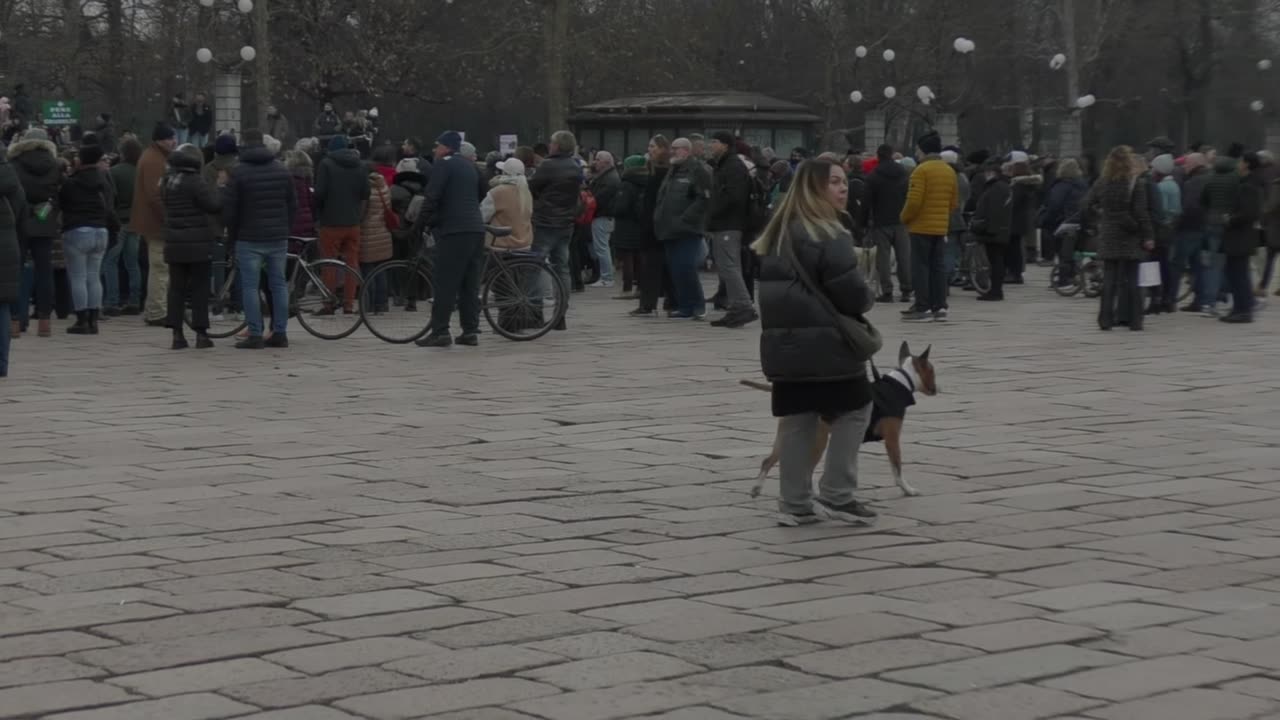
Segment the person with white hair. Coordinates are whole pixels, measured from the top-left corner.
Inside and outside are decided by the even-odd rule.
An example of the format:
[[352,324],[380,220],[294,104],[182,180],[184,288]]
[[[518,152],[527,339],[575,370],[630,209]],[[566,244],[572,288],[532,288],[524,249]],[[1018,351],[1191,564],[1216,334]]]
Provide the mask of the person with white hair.
[[532,213],[533,199],[528,187],[525,164],[513,156],[498,165],[499,174],[490,181],[491,188],[480,205],[482,219],[486,225],[511,228],[511,235],[504,237],[486,236],[486,245],[506,249],[525,249],[533,245]]
[[596,214],[591,224],[592,248],[598,267],[599,280],[590,286],[598,288],[611,288],[614,284],[614,274],[613,261],[610,244],[615,225],[613,205],[621,186],[621,178],[612,154],[606,151],[601,151],[595,154],[592,167],[593,171],[588,186],[588,190],[596,200],[597,206]]
[[488,195],[489,189],[489,182],[490,176],[487,172],[485,165],[480,162],[477,149],[475,145],[464,140],[460,145],[460,149],[458,155],[475,165],[478,177],[478,183],[477,196],[478,200],[482,200]]

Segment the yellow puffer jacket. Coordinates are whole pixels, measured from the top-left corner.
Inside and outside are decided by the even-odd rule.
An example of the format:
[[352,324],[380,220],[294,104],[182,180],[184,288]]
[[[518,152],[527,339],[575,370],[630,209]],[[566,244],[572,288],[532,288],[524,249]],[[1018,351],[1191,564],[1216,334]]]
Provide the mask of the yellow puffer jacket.
[[936,155],[929,155],[911,174],[906,202],[901,213],[901,220],[911,234],[938,236],[946,236],[949,232],[951,211],[958,207],[959,198],[956,171]]

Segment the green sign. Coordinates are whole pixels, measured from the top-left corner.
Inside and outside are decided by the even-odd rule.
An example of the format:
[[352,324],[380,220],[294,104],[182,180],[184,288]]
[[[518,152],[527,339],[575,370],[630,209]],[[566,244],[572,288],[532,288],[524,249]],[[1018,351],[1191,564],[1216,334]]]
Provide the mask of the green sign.
[[81,118],[80,113],[80,102],[76,100],[58,100],[54,101],[44,101],[41,106],[41,115],[46,126],[58,126],[78,124]]

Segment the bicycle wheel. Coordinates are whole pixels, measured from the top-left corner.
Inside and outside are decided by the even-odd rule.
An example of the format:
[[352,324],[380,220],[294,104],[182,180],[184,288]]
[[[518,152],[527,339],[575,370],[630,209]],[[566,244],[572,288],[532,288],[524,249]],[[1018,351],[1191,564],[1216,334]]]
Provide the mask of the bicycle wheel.
[[[425,265],[399,261],[384,263],[373,270],[365,280],[360,306],[361,315],[366,326],[373,335],[386,342],[397,344],[407,344],[420,338],[429,331],[432,302],[431,281]],[[373,295],[377,286],[386,287],[387,302],[380,305],[375,303]]]
[[991,267],[984,248],[979,244],[974,244],[972,248],[969,261],[970,280],[976,290],[981,294],[987,294],[991,289]]
[[[360,300],[362,279],[358,271],[337,259],[323,259],[306,263],[296,270],[294,287],[290,290],[291,311],[295,314],[298,321],[307,332],[320,339],[335,340],[344,338],[352,334],[361,324]],[[345,297],[354,297],[348,306]]]
[[[239,270],[226,261],[213,261],[211,265],[211,275],[208,306],[209,316],[209,327],[205,333],[211,338],[216,339],[231,337],[245,328],[247,323],[241,308],[242,303],[236,278]],[[191,310],[188,306],[184,313],[184,324],[193,331]]]
[[1076,269],[1076,264],[1057,263],[1051,270],[1050,279],[1051,287],[1060,295],[1064,297],[1071,297],[1079,293],[1083,288],[1081,281],[1081,275]]
[[543,259],[533,257],[507,259],[502,260],[485,279],[481,291],[481,306],[486,320],[497,334],[514,341],[530,341],[546,335],[567,313],[569,290]]

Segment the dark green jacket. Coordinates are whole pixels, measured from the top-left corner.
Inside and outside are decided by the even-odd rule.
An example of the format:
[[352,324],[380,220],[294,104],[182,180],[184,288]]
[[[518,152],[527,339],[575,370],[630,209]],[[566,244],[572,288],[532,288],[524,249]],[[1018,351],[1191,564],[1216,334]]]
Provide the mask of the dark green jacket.
[[116,217],[121,226],[126,228],[130,219],[137,171],[137,165],[121,162],[110,168],[109,175],[114,187],[114,203]]
[[710,200],[712,180],[710,172],[704,164],[692,157],[684,162],[672,165],[659,191],[654,217],[655,232],[659,240],[664,241],[693,236],[702,236],[705,231]]

